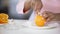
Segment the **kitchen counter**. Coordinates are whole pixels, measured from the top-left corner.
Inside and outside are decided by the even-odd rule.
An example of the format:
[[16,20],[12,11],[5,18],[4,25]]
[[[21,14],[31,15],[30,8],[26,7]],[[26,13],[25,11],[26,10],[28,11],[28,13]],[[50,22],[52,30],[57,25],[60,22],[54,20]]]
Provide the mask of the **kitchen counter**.
[[[47,29],[45,30],[41,29],[43,30],[29,28],[24,27],[20,26],[27,21],[29,20],[18,20],[14,19],[15,26],[13,26],[17,28],[12,28],[10,29],[6,28],[6,25],[0,25],[0,34],[60,34],[60,27],[59,27],[52,29]],[[8,25],[8,27],[9,27],[9,26]]]

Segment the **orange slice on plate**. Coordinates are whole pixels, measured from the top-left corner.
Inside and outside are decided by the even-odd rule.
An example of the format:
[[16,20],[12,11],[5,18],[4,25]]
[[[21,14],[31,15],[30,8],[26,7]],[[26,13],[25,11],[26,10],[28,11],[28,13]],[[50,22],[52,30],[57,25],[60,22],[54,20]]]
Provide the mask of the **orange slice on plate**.
[[8,15],[4,13],[0,13],[0,24],[7,24],[8,22]]

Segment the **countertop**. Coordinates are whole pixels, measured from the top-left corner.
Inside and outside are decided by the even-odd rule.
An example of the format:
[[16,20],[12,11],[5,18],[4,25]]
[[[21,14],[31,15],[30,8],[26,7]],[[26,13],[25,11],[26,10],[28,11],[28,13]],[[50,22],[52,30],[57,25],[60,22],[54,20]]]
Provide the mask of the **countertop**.
[[[13,27],[15,27],[15,28],[11,28],[9,29],[8,27],[11,27],[11,26],[7,26],[7,25],[0,25],[0,34],[60,34],[60,27],[54,28],[54,29],[46,29],[46,30],[44,30],[42,29],[42,30],[39,30],[39,29],[26,28],[26,27],[23,27],[21,26],[24,23],[29,20],[17,20],[17,19],[14,19],[14,23],[11,23],[15,25],[12,25]],[[15,24],[14,23],[15,23]],[[10,24],[11,25],[11,24]],[[6,26],[7,26],[7,27]]]

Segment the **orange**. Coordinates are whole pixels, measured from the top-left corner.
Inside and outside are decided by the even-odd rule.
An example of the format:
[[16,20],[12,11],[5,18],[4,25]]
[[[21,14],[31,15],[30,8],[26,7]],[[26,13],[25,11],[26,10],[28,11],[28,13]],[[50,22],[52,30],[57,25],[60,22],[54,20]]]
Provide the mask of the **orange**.
[[0,13],[0,24],[7,24],[8,22],[8,15],[4,13]]
[[35,20],[35,24],[38,26],[44,26],[46,19],[45,19],[41,16],[40,15],[36,15]]

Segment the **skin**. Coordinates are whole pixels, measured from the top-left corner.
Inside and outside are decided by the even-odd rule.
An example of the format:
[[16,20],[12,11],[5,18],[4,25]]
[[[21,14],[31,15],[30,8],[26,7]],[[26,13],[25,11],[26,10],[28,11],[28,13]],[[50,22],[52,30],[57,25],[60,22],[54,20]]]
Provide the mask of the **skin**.
[[[40,1],[42,0],[29,0],[31,1],[26,1],[24,7],[23,11],[24,13],[28,13],[28,11],[31,7],[35,12],[36,15],[37,13],[37,16],[43,6],[42,2]],[[58,17],[59,17],[60,13],[59,14],[57,13],[58,14],[47,11],[44,11],[42,14],[42,15],[46,20],[47,22],[51,21],[55,19],[56,21],[59,20],[60,20]],[[56,18],[56,16],[57,16],[57,17]]]
[[37,15],[38,11],[39,13],[43,5],[42,4],[41,0],[29,0],[31,1],[26,1],[24,7],[23,12],[26,13],[31,7],[35,12]]

